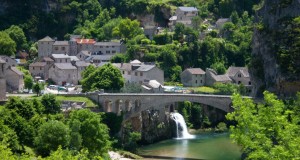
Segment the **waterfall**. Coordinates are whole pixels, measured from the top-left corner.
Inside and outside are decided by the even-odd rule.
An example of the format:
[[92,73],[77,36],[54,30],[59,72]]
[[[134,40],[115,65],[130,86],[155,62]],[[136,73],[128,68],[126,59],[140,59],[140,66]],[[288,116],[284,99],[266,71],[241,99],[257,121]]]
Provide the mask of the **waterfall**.
[[184,119],[182,115],[178,113],[171,113],[171,117],[176,123],[176,128],[177,138],[180,139],[188,139],[195,138],[195,136],[188,133],[187,126]]

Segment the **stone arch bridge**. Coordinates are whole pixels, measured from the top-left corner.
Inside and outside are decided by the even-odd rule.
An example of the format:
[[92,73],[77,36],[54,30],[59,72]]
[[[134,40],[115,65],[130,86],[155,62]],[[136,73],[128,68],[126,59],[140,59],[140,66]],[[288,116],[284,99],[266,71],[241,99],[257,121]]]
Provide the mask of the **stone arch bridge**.
[[217,108],[226,112],[230,112],[234,110],[231,106],[232,101],[231,96],[225,95],[218,95],[196,94],[169,94],[161,93],[163,94],[135,93],[92,93],[87,95],[88,97],[97,102],[103,107],[104,112],[113,112],[119,115],[122,111],[131,117],[140,112],[148,109],[163,105],[164,104],[168,104],[178,102],[189,101],[211,106]]

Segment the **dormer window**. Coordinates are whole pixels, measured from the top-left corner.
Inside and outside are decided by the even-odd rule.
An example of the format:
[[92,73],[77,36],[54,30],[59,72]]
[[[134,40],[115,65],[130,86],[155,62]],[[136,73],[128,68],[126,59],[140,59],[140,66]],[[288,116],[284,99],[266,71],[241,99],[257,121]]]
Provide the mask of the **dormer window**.
[[238,77],[241,77],[241,74],[238,74]]

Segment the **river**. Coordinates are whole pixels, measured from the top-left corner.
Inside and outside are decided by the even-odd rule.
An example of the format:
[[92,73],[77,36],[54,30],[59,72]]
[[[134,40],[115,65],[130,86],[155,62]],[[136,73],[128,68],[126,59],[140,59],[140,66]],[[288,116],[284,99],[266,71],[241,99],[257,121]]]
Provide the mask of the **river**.
[[139,150],[139,154],[149,159],[156,159],[154,160],[163,159],[176,159],[181,160],[179,159],[194,160],[206,159],[221,160],[229,160],[240,159],[241,155],[240,147],[232,142],[229,138],[229,134],[227,133],[220,134],[212,133],[202,134],[196,135],[196,138],[192,139],[188,139],[182,140],[172,139],[163,141],[153,144],[141,147]]

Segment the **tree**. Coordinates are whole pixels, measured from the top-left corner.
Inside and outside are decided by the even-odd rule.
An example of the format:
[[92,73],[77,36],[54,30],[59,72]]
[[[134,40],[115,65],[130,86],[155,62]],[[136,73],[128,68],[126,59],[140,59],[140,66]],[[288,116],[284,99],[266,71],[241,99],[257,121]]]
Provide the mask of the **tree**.
[[37,137],[36,137],[34,142],[36,147],[38,151],[41,155],[46,156],[50,154],[50,151],[54,151],[58,149],[59,146],[61,146],[64,148],[65,148],[69,145],[70,137],[70,131],[68,126],[59,121],[50,121],[45,123],[39,128],[39,129]]
[[192,25],[193,29],[198,30],[200,29],[201,19],[199,16],[196,16],[192,18]]
[[113,35],[119,36],[125,39],[125,41],[134,37],[140,34],[143,34],[143,32],[139,25],[140,25],[138,21],[137,20],[133,20],[133,21],[127,18],[126,19],[122,19],[120,23],[117,27],[115,27],[113,31]]
[[[295,112],[299,107],[296,103],[289,108],[273,94],[266,91],[264,93],[264,103],[254,104],[253,99],[243,98],[237,94],[233,94],[233,106],[235,110],[234,112],[230,113],[226,116],[227,119],[236,121],[238,125],[230,126],[231,133],[231,137],[234,141],[242,146],[242,149],[248,159],[295,159],[299,157],[300,153],[300,146],[298,145],[300,142],[300,136],[299,118],[298,120],[299,113]],[[300,95],[297,101],[300,102]]]
[[120,90],[122,86],[123,88],[124,82],[124,80],[120,71],[120,70],[113,66],[113,65],[109,63],[107,64],[106,64],[101,67],[99,67],[87,77],[82,80],[81,82],[83,90],[84,91],[91,91],[103,89],[108,90]]
[[111,62],[114,63],[122,63],[126,61],[126,55],[121,53],[117,54],[116,54],[111,58]]
[[37,95],[38,96],[39,96],[42,89],[42,85],[39,83],[35,83],[33,86],[33,90]]
[[86,68],[81,74],[81,75],[83,79],[86,78],[96,70],[96,67],[94,65],[90,65],[87,67]]
[[60,113],[61,111],[60,102],[56,99],[55,95],[51,94],[46,94],[42,96],[42,97],[41,103],[44,105],[45,109],[44,113],[49,114],[53,114]]
[[9,126],[5,125],[3,121],[1,119],[0,124],[0,138],[1,144],[4,143],[8,147],[14,151],[19,151],[21,147],[18,140],[18,136],[17,135],[13,129],[9,128]]
[[29,49],[29,54],[32,59],[37,56],[38,52],[37,46],[37,42],[32,44],[31,45]]
[[24,77],[24,87],[27,89],[31,89],[33,86],[33,81],[31,77],[25,76]]
[[16,49],[16,44],[9,36],[6,32],[0,31],[0,53],[8,56],[15,55]]
[[217,62],[213,64],[210,66],[210,67],[216,71],[217,71],[218,74],[225,74],[226,70],[224,63],[225,62]]
[[185,28],[184,24],[180,23],[176,23],[175,28],[175,32],[173,38],[174,36],[174,40],[176,40],[182,43],[183,43],[184,39],[184,32]]
[[16,49],[19,50],[23,49],[27,49],[27,41],[25,35],[23,31],[23,29],[18,26],[14,25],[11,26],[11,27],[5,30],[5,31],[16,44]]
[[88,149],[89,153],[91,156],[100,155],[106,154],[111,144],[109,140],[109,131],[106,125],[102,123],[101,124],[102,119],[101,115],[95,113],[90,111],[91,110],[82,109],[84,110],[75,110],[70,113],[70,118],[68,123],[72,130],[72,132],[74,131],[80,133],[82,140],[81,146]]

